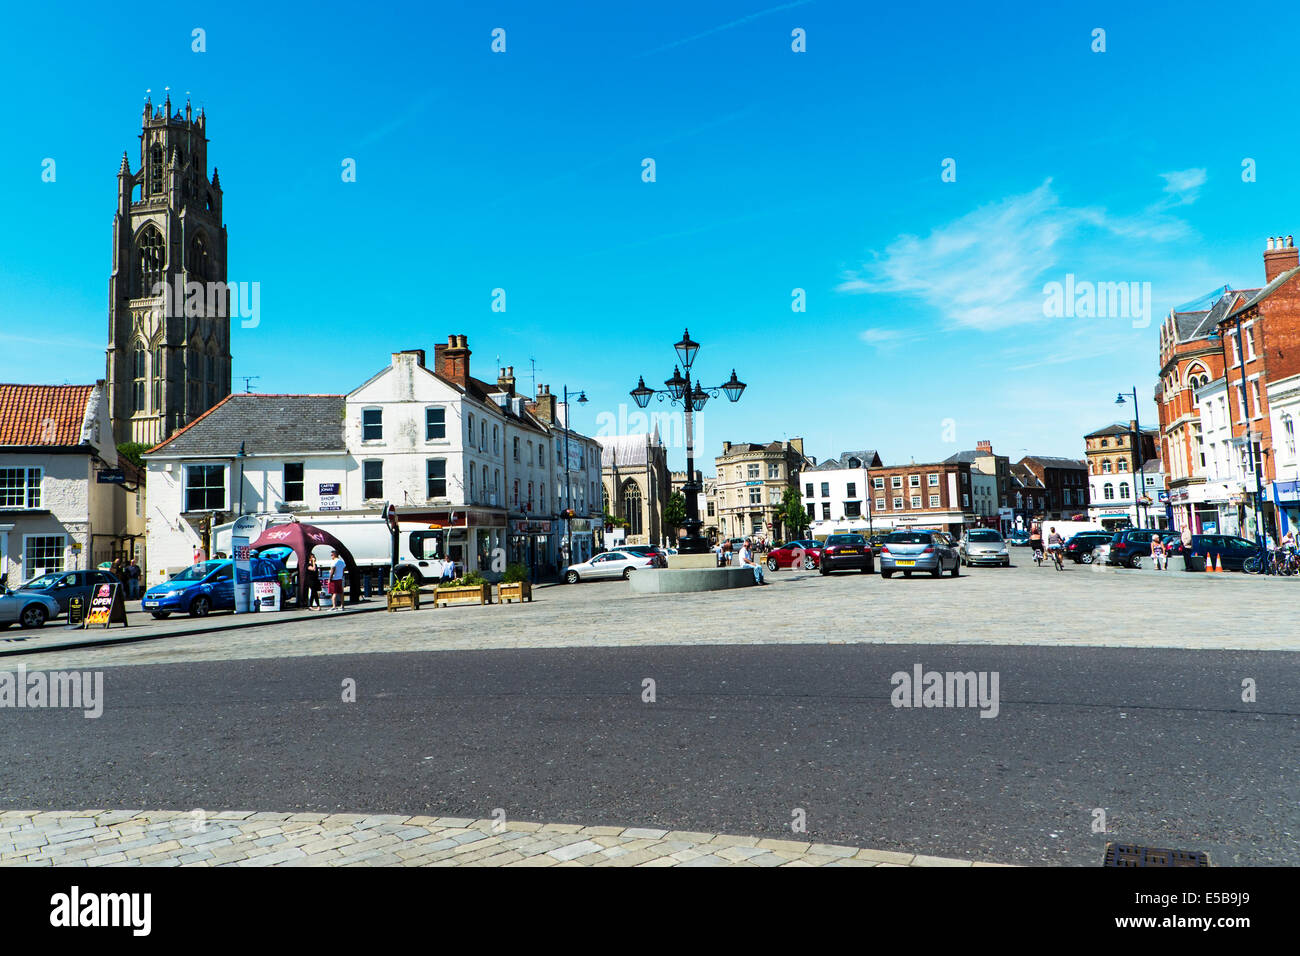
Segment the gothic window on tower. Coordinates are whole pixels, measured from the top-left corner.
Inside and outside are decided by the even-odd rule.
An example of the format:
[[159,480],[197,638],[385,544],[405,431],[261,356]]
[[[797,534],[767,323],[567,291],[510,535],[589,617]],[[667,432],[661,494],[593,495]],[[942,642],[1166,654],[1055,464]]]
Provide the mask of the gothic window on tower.
[[209,258],[205,238],[201,232],[193,238],[190,249],[190,259],[188,270],[192,278],[197,281],[206,281],[209,277]]
[[137,283],[136,296],[141,297],[156,295],[155,289],[162,283],[165,264],[165,250],[162,236],[155,226],[148,225],[141,234],[137,246]]
[[137,344],[134,351],[133,372],[133,408],[135,412],[145,411],[147,359],[145,347],[141,344]]
[[205,380],[207,388],[207,399],[206,403],[209,408],[216,403],[217,391],[216,358],[212,354],[205,357]]
[[152,353],[152,372],[153,402],[152,407],[155,412],[161,411],[162,407],[163,386],[162,377],[162,347],[158,346]]
[[200,358],[197,352],[191,351],[186,364],[188,383],[188,411],[191,416],[196,415],[201,411],[200,405],[202,400],[202,387]]
[[164,187],[164,170],[163,151],[161,145],[155,145],[150,149],[149,162],[149,194],[154,195],[162,194]]

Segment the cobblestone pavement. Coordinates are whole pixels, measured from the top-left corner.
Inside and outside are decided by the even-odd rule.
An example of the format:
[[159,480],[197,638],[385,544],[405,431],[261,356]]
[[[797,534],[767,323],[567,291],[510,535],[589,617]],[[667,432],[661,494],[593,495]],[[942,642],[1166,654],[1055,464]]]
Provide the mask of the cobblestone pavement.
[[87,810],[54,812],[0,811],[0,866],[634,866],[657,867],[686,866],[949,866],[962,867],[1003,865],[834,845],[645,828],[593,827],[443,817],[317,813],[122,811]]
[[846,572],[824,578],[816,573],[783,571],[767,574],[770,586],[680,595],[633,595],[623,580],[539,588],[532,603],[341,615],[321,614],[270,627],[258,626],[101,648],[88,648],[0,658],[0,670],[102,667],[118,665],[380,652],[688,644],[921,643],[1265,650],[1300,650],[1295,608],[1300,578],[1104,569],[1069,564],[1063,573],[1016,556],[1021,563],[1010,568],[965,569],[960,578],[892,578]]
[[374,614],[310,615],[271,627],[246,627],[139,643],[0,658],[0,670],[84,667],[381,652],[681,644],[992,644],[1248,650],[1300,650],[1295,611],[1300,581],[1250,575],[1118,570],[1070,564],[1062,571],[1023,562],[1009,568],[965,568],[960,579],[884,578],[874,575],[782,571],[767,575],[768,587],[684,594],[632,594],[624,580],[538,588],[533,604],[447,607]]

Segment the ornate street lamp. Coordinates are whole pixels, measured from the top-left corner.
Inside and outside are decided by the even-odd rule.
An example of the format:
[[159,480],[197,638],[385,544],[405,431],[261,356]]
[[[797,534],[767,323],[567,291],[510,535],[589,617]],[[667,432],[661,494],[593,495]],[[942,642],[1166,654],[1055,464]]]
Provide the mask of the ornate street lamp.
[[644,376],[639,376],[637,387],[630,392],[638,407],[646,408],[652,397],[682,406],[685,412],[687,467],[687,480],[682,490],[686,498],[686,518],[683,524],[687,532],[679,541],[679,552],[685,554],[702,554],[708,551],[708,540],[700,533],[703,521],[699,518],[697,496],[700,489],[695,479],[693,436],[693,415],[703,410],[709,399],[724,393],[731,402],[737,402],[747,386],[737,378],[734,368],[730,380],[720,386],[704,387],[691,379],[691,370],[700,346],[685,329],[682,340],[674,345],[679,361],[671,377],[665,381],[665,390],[654,390],[645,385]]
[[[572,503],[571,475],[569,445],[570,419],[569,408],[569,389],[565,384],[563,388],[564,402],[565,459],[564,463],[566,490],[566,511],[565,520],[568,544],[568,563],[574,563],[574,556],[572,538],[572,522],[574,515]],[[578,391],[576,401],[581,404],[586,404],[588,400],[584,391]]]
[[1133,445],[1137,473],[1134,480],[1135,508],[1135,514],[1138,519],[1139,527],[1144,527],[1150,524],[1149,508],[1145,525],[1142,516],[1142,499],[1145,494],[1145,482],[1144,463],[1142,455],[1142,437],[1138,407],[1137,391],[1135,386],[1130,393],[1118,393],[1115,404],[1120,405],[1126,404],[1128,394],[1132,395],[1134,407],[1134,423],[1136,432],[1133,436]]

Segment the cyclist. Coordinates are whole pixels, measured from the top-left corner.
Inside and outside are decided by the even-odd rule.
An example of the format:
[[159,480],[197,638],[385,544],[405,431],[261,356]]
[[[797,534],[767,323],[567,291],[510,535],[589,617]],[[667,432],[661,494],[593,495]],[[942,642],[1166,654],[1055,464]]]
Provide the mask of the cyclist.
[[1062,536],[1057,533],[1055,527],[1051,527],[1047,541],[1049,550],[1053,561],[1058,571],[1063,570],[1063,562],[1064,540]]
[[1041,565],[1043,554],[1043,541],[1041,525],[1035,521],[1031,526],[1029,543],[1034,555],[1034,559],[1037,564]]

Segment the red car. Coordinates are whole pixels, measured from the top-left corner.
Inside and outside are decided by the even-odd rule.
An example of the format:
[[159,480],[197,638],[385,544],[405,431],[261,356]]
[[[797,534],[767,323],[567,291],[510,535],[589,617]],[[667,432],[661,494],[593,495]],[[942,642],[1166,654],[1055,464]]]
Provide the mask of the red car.
[[819,568],[823,546],[821,542],[813,539],[791,541],[774,548],[769,552],[766,563],[768,570],[773,571],[783,568],[800,567],[805,570],[814,570]]

